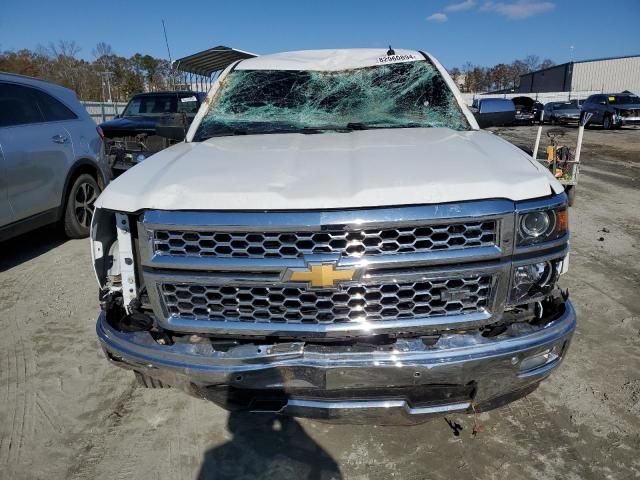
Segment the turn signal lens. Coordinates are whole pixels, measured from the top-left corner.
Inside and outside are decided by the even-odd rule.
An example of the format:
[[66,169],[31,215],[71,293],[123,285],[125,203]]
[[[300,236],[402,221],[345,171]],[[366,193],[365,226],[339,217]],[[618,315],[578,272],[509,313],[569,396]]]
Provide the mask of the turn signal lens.
[[568,232],[569,226],[568,209],[565,207],[564,209],[556,211],[556,233],[560,235],[557,236],[561,236]]

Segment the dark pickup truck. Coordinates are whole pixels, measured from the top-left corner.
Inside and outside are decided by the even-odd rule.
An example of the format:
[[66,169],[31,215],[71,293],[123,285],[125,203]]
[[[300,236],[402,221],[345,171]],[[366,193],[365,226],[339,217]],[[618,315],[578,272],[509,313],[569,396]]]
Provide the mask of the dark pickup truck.
[[156,127],[159,119],[168,114],[177,113],[184,113],[190,125],[206,95],[202,92],[184,91],[165,91],[138,94],[131,98],[122,114],[112,120],[105,122],[100,125],[104,134],[109,163],[116,176],[157,152],[171,145],[173,141],[156,135]]

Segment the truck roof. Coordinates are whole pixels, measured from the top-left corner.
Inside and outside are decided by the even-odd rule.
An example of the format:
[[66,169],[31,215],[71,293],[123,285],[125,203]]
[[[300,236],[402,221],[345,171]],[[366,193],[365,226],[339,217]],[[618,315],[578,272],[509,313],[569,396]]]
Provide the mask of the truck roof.
[[388,48],[356,48],[354,49],[331,49],[307,50],[284,52],[260,56],[243,60],[236,66],[236,70],[303,70],[326,71],[343,70],[410,61],[425,60],[425,56],[417,50],[394,49],[392,55],[388,55]]
[[193,91],[189,90],[177,90],[173,91],[171,90],[167,90],[165,91],[144,92],[133,95],[133,96],[137,97],[142,96],[147,96],[162,95],[171,94],[190,95],[201,94],[202,92]]

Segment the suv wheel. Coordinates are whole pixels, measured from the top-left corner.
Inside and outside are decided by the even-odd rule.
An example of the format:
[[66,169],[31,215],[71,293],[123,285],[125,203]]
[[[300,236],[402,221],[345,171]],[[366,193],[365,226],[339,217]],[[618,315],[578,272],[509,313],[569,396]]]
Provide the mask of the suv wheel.
[[605,116],[603,120],[603,129],[608,130],[610,130],[612,127],[612,120],[610,116]]
[[92,217],[93,217],[94,203],[100,193],[100,189],[94,177],[88,174],[81,174],[74,182],[69,192],[66,204],[64,219],[64,230],[66,235],[71,238],[84,238],[89,235]]

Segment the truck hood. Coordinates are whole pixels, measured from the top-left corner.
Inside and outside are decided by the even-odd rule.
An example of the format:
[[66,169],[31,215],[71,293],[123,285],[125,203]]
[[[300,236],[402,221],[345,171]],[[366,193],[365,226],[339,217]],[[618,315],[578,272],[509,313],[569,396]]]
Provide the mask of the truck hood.
[[276,134],[216,137],[203,142],[180,143],[158,153],[128,171],[110,184],[95,203],[97,207],[126,212],[135,212],[145,209],[180,210],[283,210],[349,208],[425,204],[494,198],[519,200],[545,196],[562,191],[562,187],[546,169],[513,145],[488,132],[474,130],[459,132],[444,128],[378,129],[340,133],[304,134]]
[[100,126],[107,137],[122,136],[135,135],[141,133],[154,133],[155,131],[157,122],[160,117],[152,117],[133,116],[117,118],[100,124]]

